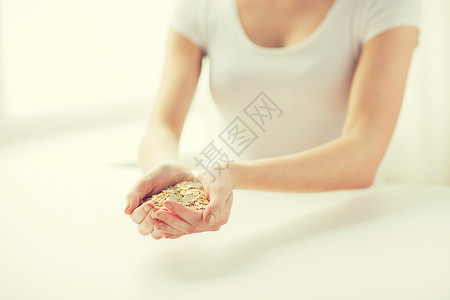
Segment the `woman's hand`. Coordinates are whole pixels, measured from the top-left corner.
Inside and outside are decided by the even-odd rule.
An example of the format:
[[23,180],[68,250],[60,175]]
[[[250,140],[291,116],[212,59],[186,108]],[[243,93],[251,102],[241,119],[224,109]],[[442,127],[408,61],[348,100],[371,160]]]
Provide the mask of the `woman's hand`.
[[151,215],[158,210],[154,205],[148,202],[140,206],[142,199],[154,194],[158,193],[165,188],[182,181],[194,181],[195,177],[189,168],[182,164],[176,161],[173,162],[166,162],[154,168],[136,182],[136,183],[127,195],[126,200],[125,214],[130,215],[131,219],[138,225],[138,230],[141,234],[146,235],[152,234],[155,239],[159,239],[163,236],[162,233],[154,230],[155,219]]
[[151,195],[158,193],[167,187],[182,181],[187,181],[194,180],[195,177],[189,168],[181,163],[175,161],[173,162],[165,162],[152,169],[137,181],[126,197],[126,206],[124,212],[125,214],[130,215],[139,205],[142,200],[143,199]]
[[226,167],[223,165],[218,168],[209,170],[215,176],[200,174],[198,178],[204,187],[206,193],[210,201],[205,210],[198,211],[184,206],[177,202],[168,200],[163,203],[166,209],[159,210],[153,213],[156,220],[154,224],[154,229],[162,233],[163,237],[171,239],[178,238],[186,234],[196,233],[208,231],[216,231],[228,222],[233,200],[232,181],[229,173]]

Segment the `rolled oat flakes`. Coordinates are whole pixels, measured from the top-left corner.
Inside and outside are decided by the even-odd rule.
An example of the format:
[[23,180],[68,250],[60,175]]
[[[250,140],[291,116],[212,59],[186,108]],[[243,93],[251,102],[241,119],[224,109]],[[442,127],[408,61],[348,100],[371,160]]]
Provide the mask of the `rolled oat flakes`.
[[150,201],[157,207],[159,208],[163,207],[163,202],[167,200],[175,201],[183,205],[197,210],[201,210],[205,209],[209,202],[206,194],[201,184],[197,182],[183,181],[167,188],[163,190],[159,193],[143,199],[141,204]]

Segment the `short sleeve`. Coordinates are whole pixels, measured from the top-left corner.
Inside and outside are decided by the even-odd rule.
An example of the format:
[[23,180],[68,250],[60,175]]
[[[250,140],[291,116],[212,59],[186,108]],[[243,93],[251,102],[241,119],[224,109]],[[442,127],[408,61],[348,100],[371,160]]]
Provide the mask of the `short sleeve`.
[[363,44],[379,34],[399,26],[413,26],[420,30],[420,0],[366,0],[366,5],[361,23],[361,33],[360,37],[362,44]]
[[204,50],[206,49],[206,42],[205,29],[203,25],[204,17],[202,12],[204,11],[202,6],[203,4],[203,0],[177,0],[175,7],[174,13],[170,21],[169,26],[172,29],[185,37]]

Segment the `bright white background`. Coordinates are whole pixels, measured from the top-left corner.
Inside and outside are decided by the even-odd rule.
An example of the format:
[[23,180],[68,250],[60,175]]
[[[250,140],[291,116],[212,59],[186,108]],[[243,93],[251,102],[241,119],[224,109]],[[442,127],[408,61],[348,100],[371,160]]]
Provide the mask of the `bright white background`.
[[162,67],[162,61],[167,28],[166,24],[169,16],[173,1],[162,2],[134,0],[126,1],[87,0],[71,1],[44,0],[40,1],[4,0],[2,4],[2,49],[2,98],[4,112],[12,118],[24,119],[72,112],[87,109],[103,109],[120,107],[143,102],[145,98],[151,98],[157,86],[159,72]]
[[[445,0],[424,1],[421,40],[414,58],[402,113],[395,136],[382,168],[383,175],[399,184],[376,187],[369,191],[348,191],[308,195],[276,194],[238,191],[230,224],[217,233],[194,236],[178,241],[155,242],[139,236],[131,221],[122,214],[125,193],[140,173],[134,166],[137,149],[159,82],[163,64],[168,22],[175,1],[113,0],[0,0],[0,229],[0,299],[145,299],[165,296],[169,298],[224,299],[240,298],[251,299],[296,298],[297,292],[307,299],[357,299],[448,299],[450,276],[449,187],[431,187],[426,185],[450,185],[450,57],[450,20],[450,3]],[[194,138],[201,148],[211,135],[217,134],[209,124],[215,118],[203,73],[202,83],[191,111],[182,143],[185,155],[194,150]],[[279,201],[285,205],[274,207],[274,201]]]

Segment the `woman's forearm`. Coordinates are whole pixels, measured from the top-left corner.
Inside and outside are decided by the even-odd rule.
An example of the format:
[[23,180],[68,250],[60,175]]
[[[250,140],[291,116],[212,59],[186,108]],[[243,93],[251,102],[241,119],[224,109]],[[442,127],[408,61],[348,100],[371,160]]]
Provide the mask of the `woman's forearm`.
[[229,170],[234,188],[241,189],[250,189],[270,191],[297,192],[312,192],[345,189],[366,188],[372,184],[375,174],[382,157],[378,149],[362,138],[348,138],[339,139],[307,151],[286,156],[249,161],[230,163]]
[[148,128],[146,133],[140,144],[138,161],[140,169],[144,172],[165,161],[175,161],[181,163],[178,153],[178,145],[183,125],[197,87],[198,80],[201,72],[203,52],[200,47],[178,32],[171,30],[169,35],[166,59],[162,81],[152,111]]
[[178,153],[178,139],[174,133],[169,129],[163,126],[157,125],[152,125],[147,131],[140,144],[139,149],[138,160],[139,166],[142,172],[146,172],[158,164],[167,161],[180,161]]

